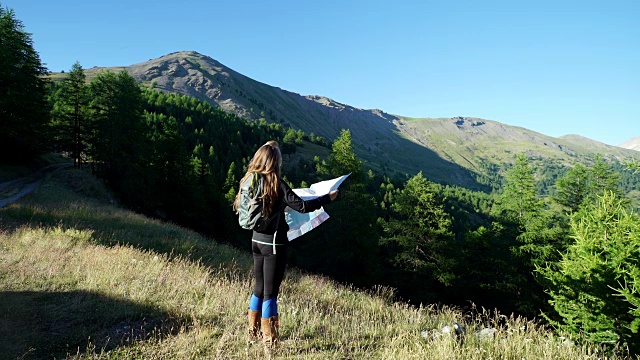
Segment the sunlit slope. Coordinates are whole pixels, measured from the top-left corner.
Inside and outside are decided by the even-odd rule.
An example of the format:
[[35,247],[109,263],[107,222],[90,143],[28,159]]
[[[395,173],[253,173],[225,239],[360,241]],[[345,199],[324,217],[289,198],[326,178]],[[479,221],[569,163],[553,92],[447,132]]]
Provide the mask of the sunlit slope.
[[520,127],[511,126],[494,121],[476,118],[458,117],[455,118],[402,118],[397,124],[401,134],[414,142],[431,149],[446,160],[451,161],[471,169],[479,169],[479,161],[487,161],[498,164],[509,163],[513,161],[515,154],[523,152],[533,158],[546,159],[553,159],[571,164],[582,159],[593,157],[596,153],[608,158],[619,160],[628,160],[638,153],[630,150],[608,145],[576,135],[572,135],[555,138]]

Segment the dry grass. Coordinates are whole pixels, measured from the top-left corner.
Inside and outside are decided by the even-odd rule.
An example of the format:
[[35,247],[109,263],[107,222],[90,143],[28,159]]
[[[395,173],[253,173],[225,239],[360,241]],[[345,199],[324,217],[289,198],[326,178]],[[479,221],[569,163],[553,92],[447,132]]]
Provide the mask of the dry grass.
[[[5,349],[0,357],[14,358],[185,359],[211,359],[262,358],[262,348],[256,344],[245,351],[245,320],[250,288],[250,255],[216,243],[188,230],[146,218],[109,204],[107,194],[95,180],[80,172],[62,170],[44,182],[34,195],[0,211],[0,349]],[[483,312],[471,316],[450,308],[423,307],[416,308],[392,301],[392,291],[382,288],[367,292],[337,284],[327,278],[306,274],[294,269],[288,272],[279,301],[282,343],[275,356],[284,359],[603,359],[587,346],[577,346],[567,342],[532,321]],[[454,321],[466,326],[466,336],[441,335],[439,328]],[[474,332],[485,327],[497,329],[494,337],[483,341]]]

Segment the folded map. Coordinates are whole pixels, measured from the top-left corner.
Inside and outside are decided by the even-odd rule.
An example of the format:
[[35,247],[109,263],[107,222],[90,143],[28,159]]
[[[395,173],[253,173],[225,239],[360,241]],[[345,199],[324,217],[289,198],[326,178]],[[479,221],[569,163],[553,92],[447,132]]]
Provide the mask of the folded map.
[[[300,213],[288,207],[285,210],[285,218],[289,226],[289,230],[287,234],[289,241],[299,237],[317,227],[330,217],[322,208],[309,213]],[[304,200],[309,200],[317,198],[327,194],[334,190],[337,190],[340,185],[351,173],[340,177],[312,184],[309,188],[293,189],[294,192]]]

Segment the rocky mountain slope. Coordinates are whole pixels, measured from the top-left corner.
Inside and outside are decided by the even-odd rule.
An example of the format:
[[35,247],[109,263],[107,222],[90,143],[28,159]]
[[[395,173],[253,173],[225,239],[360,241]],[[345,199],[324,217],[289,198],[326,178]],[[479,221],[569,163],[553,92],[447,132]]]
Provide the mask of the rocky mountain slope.
[[[117,71],[124,69],[140,82],[160,90],[190,95],[217,105],[224,110],[251,120],[264,119],[269,122],[275,122],[334,140],[342,129],[350,129],[357,153],[373,169],[412,175],[421,170],[431,180],[478,188],[477,175],[485,173],[488,165],[501,165],[512,162],[516,153],[525,151],[532,157],[556,159],[561,162],[574,162],[576,158],[591,157],[597,152],[608,158],[625,160],[637,155],[636,151],[611,146],[574,135],[557,138],[493,121],[466,117],[414,119],[386,113],[376,109],[359,109],[322,96],[312,95],[304,96],[256,81],[237,72],[209,57],[192,51],[174,53],[134,65],[110,69]],[[89,79],[106,68],[92,68],[86,70]]]
[[619,145],[619,147],[633,150],[640,151],[640,137],[635,137]]

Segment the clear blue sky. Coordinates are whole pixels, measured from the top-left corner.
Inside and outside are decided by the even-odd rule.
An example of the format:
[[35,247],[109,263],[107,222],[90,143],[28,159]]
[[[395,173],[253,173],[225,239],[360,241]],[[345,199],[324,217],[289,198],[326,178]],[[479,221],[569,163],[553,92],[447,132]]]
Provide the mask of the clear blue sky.
[[68,70],[77,59],[83,67],[129,65],[177,51],[194,50],[211,57],[231,68],[259,81],[304,95],[317,94],[360,108],[378,108],[390,113],[414,117],[474,116],[523,127],[553,136],[579,134],[614,146],[640,134],[640,0],[526,1],[332,1],[268,1],[212,0],[201,1],[129,0],[92,1],[82,0],[0,0],[3,7],[13,8],[27,31],[32,33],[36,50],[51,71]]

